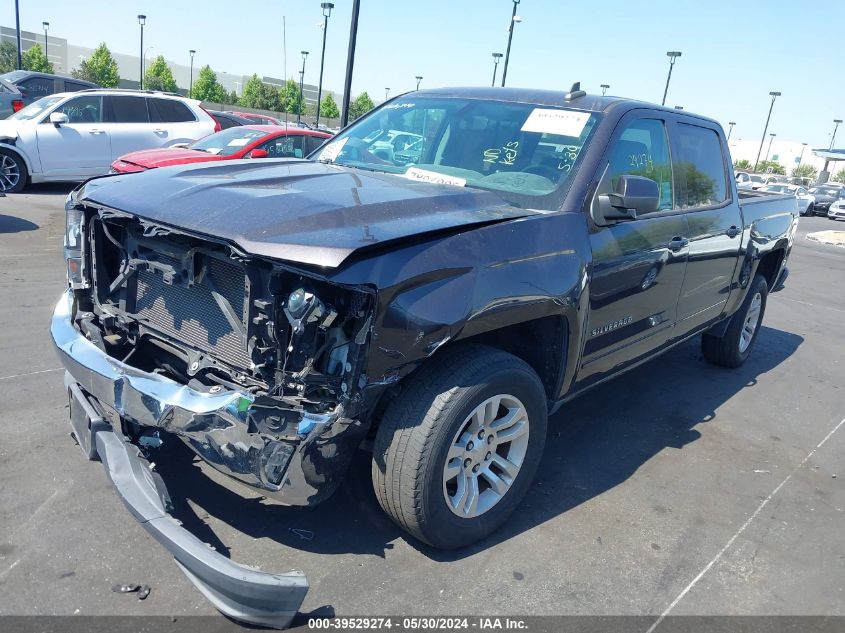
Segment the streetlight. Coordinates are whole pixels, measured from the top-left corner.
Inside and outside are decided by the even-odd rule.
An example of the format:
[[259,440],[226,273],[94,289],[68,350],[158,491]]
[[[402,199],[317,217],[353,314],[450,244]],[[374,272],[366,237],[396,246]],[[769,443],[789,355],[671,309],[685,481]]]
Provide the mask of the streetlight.
[[143,89],[144,61],[144,49],[143,40],[144,28],[146,20],[146,15],[140,14],[137,16],[141,28],[140,35],[140,42],[141,64],[140,69],[139,88]]
[[417,76],[415,77],[416,81],[416,90],[419,90],[420,83],[423,78],[422,76]]
[[808,143],[804,142],[803,144],[802,142],[802,149],[799,158],[798,164],[793,173],[794,176],[799,176],[799,172],[801,165],[804,151]]
[[390,88],[388,87],[386,87],[385,90],[385,101],[387,101],[389,93]]
[[321,102],[321,96],[323,75],[327,29],[328,19],[334,6],[334,4],[330,2],[324,2],[320,5],[323,11],[324,20],[323,25],[323,36],[321,62],[318,89],[315,127],[319,126]]
[[834,131],[833,131],[830,144],[829,149],[833,149],[833,146],[838,127],[841,122],[842,124],[842,120],[838,119],[834,119],[833,121],[835,124]]
[[302,68],[300,72],[300,81],[299,100],[297,116],[297,124],[299,125],[301,122],[301,118],[303,99],[303,86],[305,66],[306,59],[309,54],[309,51],[301,50],[302,60]]
[[193,74],[194,56],[197,50],[191,49],[189,51],[191,60],[190,61],[190,70],[189,91],[189,97],[192,97]]
[[508,40],[503,68],[502,83],[502,87],[504,87],[506,82],[506,78],[512,41],[513,32],[515,23],[523,21],[516,14],[518,4],[522,0],[513,0],[513,8],[512,17],[508,29]]
[[501,58],[503,57],[503,53],[491,53],[494,60],[494,68],[492,82],[491,86],[494,87],[496,82],[497,68]]
[[769,134],[770,138],[770,142],[767,149],[767,153],[764,162],[768,162],[769,156],[770,153],[773,140],[776,135],[775,133],[771,133]]
[[609,84],[601,84],[600,86],[602,90],[602,95],[605,96],[606,94],[607,89],[611,88]]
[[773,91],[768,94],[773,97],[772,99],[766,122],[764,128],[763,134],[757,156],[755,161],[754,170],[752,170],[756,172],[759,161],[760,156],[764,142],[770,120],[771,115],[776,98],[782,94],[781,92]]
[[45,54],[45,58],[49,59],[48,58],[48,38],[47,34],[50,24],[48,21],[43,21],[42,24],[44,32],[44,36],[45,48],[44,46]]
[[736,122],[729,122],[729,131],[727,137],[727,139],[729,142],[732,132],[733,129],[736,124]]
[[661,105],[665,105],[666,98],[671,77],[673,67],[676,59],[683,54],[679,51],[668,51],[667,55],[670,59],[670,66],[668,74],[662,102]]

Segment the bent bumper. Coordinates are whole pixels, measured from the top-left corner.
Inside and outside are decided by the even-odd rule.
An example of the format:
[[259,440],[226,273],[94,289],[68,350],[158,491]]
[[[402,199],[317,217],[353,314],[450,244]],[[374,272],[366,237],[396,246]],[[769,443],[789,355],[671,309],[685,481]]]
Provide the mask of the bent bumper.
[[308,583],[302,572],[296,571],[280,574],[264,572],[238,564],[223,556],[188,532],[165,510],[160,493],[151,476],[149,466],[139,456],[138,449],[110,429],[95,430],[91,439],[108,475],[124,503],[133,515],[150,534],[173,555],[180,568],[203,595],[222,613],[234,619],[252,624],[282,628],[288,626],[300,607],[308,590]]

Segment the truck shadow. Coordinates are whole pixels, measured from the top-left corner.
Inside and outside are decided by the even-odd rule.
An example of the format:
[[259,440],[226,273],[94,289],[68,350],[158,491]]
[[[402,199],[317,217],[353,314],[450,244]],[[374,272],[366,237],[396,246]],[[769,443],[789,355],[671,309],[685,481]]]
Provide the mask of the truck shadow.
[[13,233],[38,230],[39,226],[31,221],[21,218],[15,216],[0,214],[0,234]]
[[[667,447],[681,449],[701,437],[698,425],[718,423],[716,410],[732,397],[756,386],[757,378],[777,366],[793,354],[803,341],[801,336],[763,326],[754,353],[742,368],[731,370],[710,366],[701,356],[697,337],[634,371],[597,388],[563,407],[550,421],[545,452],[534,483],[522,504],[498,532],[470,547],[448,552],[436,550],[407,537],[408,542],[426,556],[437,561],[455,561],[505,541],[572,509],[627,480],[643,464]],[[181,459],[161,470],[176,505],[174,515],[197,536],[226,554],[229,550],[187,501],[191,501],[210,515],[253,538],[267,538],[290,547],[319,554],[366,554],[383,556],[397,538],[407,538],[379,508],[370,481],[370,455],[360,450],[343,484],[331,499],[314,509],[288,508],[267,503],[258,498],[246,498],[219,486],[211,485],[196,461]],[[171,460],[160,460],[160,470]]]

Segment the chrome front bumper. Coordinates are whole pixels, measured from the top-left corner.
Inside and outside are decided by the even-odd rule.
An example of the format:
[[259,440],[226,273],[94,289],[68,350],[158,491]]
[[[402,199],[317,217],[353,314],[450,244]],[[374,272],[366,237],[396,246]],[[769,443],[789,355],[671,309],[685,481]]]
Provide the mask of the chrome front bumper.
[[[250,430],[249,415],[254,396],[242,391],[200,392],[158,374],[148,373],[110,357],[86,338],[74,325],[74,296],[68,290],[57,303],[50,331],[66,373],[65,381],[69,396],[82,404],[88,423],[72,420],[76,437],[91,459],[99,457],[127,507],[148,531],[171,552],[187,576],[219,610],[232,618],[259,625],[281,627],[287,626],[307,593],[308,585],[303,573],[271,574],[244,567],[220,555],[182,528],[167,512],[160,492],[146,469],[137,447],[124,437],[118,418],[178,435],[212,466],[243,482],[294,505],[307,505],[322,497],[337,484],[366,428],[337,414],[303,415],[298,424],[298,440],[289,444],[292,455],[278,456],[280,442]],[[283,478],[277,485],[266,479],[267,464],[289,458]]]

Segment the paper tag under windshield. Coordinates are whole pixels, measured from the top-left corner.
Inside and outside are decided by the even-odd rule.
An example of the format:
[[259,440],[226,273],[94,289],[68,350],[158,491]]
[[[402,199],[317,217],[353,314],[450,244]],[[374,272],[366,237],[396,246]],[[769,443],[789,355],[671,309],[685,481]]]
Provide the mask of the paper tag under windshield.
[[340,153],[347,141],[348,137],[329,143],[321,152],[317,159],[318,161],[333,162]]
[[414,180],[438,184],[443,184],[464,187],[466,184],[466,179],[456,177],[442,174],[437,172],[412,167],[407,170],[404,175],[407,178]]
[[579,137],[590,118],[590,113],[567,110],[540,108],[535,108],[528,117],[522,127],[520,131],[544,133],[573,137]]

